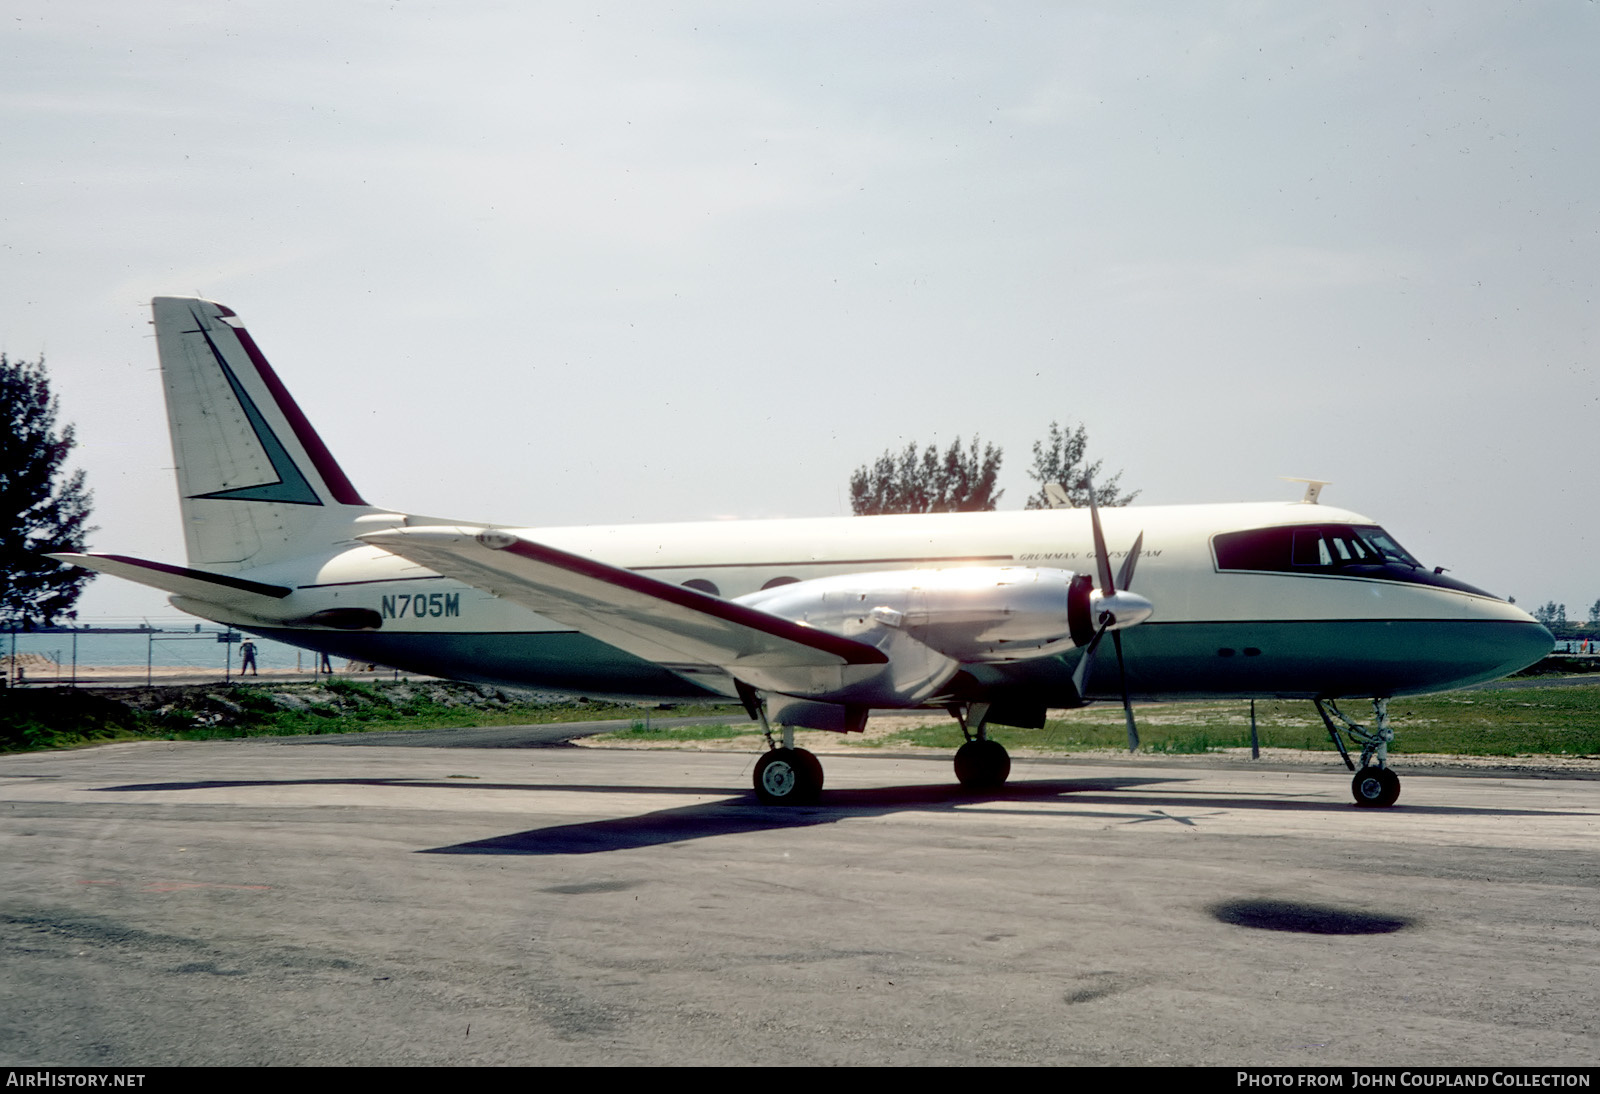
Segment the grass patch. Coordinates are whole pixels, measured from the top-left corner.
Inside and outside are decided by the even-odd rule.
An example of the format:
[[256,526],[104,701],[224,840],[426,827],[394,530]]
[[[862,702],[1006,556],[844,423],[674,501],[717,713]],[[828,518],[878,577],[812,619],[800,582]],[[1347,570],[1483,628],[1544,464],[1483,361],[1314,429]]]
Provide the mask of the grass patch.
[[[1197,754],[1249,744],[1248,709],[1245,714],[1242,732],[1213,719],[1222,704],[1196,704],[1136,706],[1142,748],[1149,752],[1173,754]],[[1127,749],[1127,734],[1121,706],[1115,704],[1059,713],[1066,716],[1050,720],[1039,730],[991,725],[989,734],[1009,748],[1056,752]],[[878,739],[859,742],[865,745],[902,744],[945,749],[957,748],[964,741],[959,729],[953,722],[903,730]],[[1312,720],[1301,726],[1279,727],[1272,733],[1265,724],[1258,726],[1263,747],[1311,748],[1331,746],[1313,710]]]
[[[1600,686],[1582,686],[1482,689],[1392,700],[1388,707],[1397,738],[1390,752],[1485,756],[1547,755],[1600,756]],[[1135,705],[1142,748],[1153,753],[1194,754],[1250,746],[1249,702],[1224,701]],[[995,726],[990,734],[1009,748],[1056,752],[1126,749],[1126,728],[1120,704],[1108,703],[1059,713],[1040,730]],[[1261,747],[1332,751],[1332,745],[1315,709],[1308,701],[1272,701],[1256,702],[1258,734]],[[898,743],[952,750],[963,741],[958,727],[952,721],[860,742],[867,746]],[[1341,709],[1364,725],[1370,723],[1371,706],[1364,702],[1346,702]]]
[[1600,685],[1543,688],[1483,689],[1391,701],[1391,719],[1405,731],[1404,750],[1414,752],[1449,752],[1470,755],[1505,756],[1529,754],[1600,756]]
[[0,693],[0,752],[22,751],[79,746],[92,743],[140,737],[142,727],[137,713],[123,704],[86,691],[42,691],[8,689]]
[[[439,682],[375,682],[337,680],[320,684],[175,687],[148,689],[14,689],[0,696],[0,752],[70,747],[111,740],[207,740],[262,736],[292,736],[374,731],[541,724],[639,717],[643,705],[635,703],[525,697],[507,689]],[[664,709],[662,715],[699,717],[720,713],[726,708],[705,704]]]
[[[192,740],[629,719],[630,727],[605,736],[618,742],[655,743],[726,740],[760,734],[756,723],[659,726],[651,718],[707,718],[728,712],[730,707],[708,704],[649,710],[641,704],[527,697],[507,689],[452,683],[336,680],[330,683],[139,689],[12,689],[0,694],[0,752],[72,747],[104,741],[148,739]],[[1389,713],[1398,737],[1392,752],[1482,756],[1550,755],[1600,757],[1600,684],[1593,685],[1480,689],[1392,700]],[[1178,755],[1249,747],[1249,703],[1240,701],[1141,704],[1135,708],[1144,751]],[[993,736],[1011,749],[1056,752],[1126,749],[1126,732],[1120,703],[1105,703],[1058,714],[1039,730],[993,726]],[[1262,747],[1331,751],[1332,745],[1311,703],[1303,701],[1257,701],[1256,710]],[[963,740],[955,721],[949,720],[879,738],[841,737],[840,742],[865,747],[899,743],[953,751]],[[1351,701],[1343,709],[1358,720],[1370,721],[1370,705]]]
[[1223,749],[1231,746],[1214,738],[1209,731],[1201,730],[1190,734],[1176,735],[1146,743],[1141,742],[1141,746],[1147,751],[1154,753],[1181,755],[1203,754]]
[[690,742],[731,739],[743,736],[758,735],[762,732],[758,723],[711,724],[666,726],[650,725],[637,718],[627,729],[597,735],[594,740],[628,743]]

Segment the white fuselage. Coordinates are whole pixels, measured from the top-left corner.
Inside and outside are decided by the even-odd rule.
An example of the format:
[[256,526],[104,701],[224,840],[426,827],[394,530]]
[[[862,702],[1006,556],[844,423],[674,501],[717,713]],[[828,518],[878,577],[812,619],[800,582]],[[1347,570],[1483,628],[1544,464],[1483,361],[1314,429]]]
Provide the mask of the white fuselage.
[[[1155,606],[1152,619],[1127,634],[1132,688],[1147,698],[1205,695],[1395,694],[1460,686],[1515,660],[1549,637],[1519,608],[1476,590],[1396,579],[1404,573],[1349,575],[1333,572],[1230,572],[1219,569],[1212,544],[1217,533],[1285,525],[1374,523],[1358,514],[1321,505],[1253,503],[1102,510],[1108,553],[1115,565],[1142,532],[1144,539],[1132,587]],[[725,598],[744,597],[777,583],[867,572],[1009,566],[1096,572],[1089,515],[1084,509],[959,514],[513,529],[519,536],[676,584],[688,584]],[[596,658],[580,644],[550,659],[577,658],[588,663],[557,670],[533,656],[526,670],[510,671],[493,655],[497,642],[508,650],[580,635],[490,592],[443,578],[380,548],[345,542],[318,556],[290,560],[239,575],[295,589],[266,613],[217,612],[220,606],[179,598],[179,607],[284,639],[412,669],[621,694],[682,694],[632,659]],[[319,611],[368,608],[381,625],[361,635],[295,625]],[[1002,671],[1004,681],[1048,690],[1068,672],[1072,656]],[[374,512],[360,519],[364,532],[403,524],[407,518]],[[1103,665],[1097,665],[1088,696],[1116,691]],[[1324,660],[1331,666],[1320,680],[1315,666]],[[1412,654],[1418,671],[1404,670]]]

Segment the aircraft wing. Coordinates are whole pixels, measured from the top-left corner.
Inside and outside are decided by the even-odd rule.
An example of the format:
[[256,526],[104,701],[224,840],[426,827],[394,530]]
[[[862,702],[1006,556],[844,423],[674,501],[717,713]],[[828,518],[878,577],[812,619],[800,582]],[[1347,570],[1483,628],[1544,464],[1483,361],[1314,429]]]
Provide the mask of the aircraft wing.
[[740,604],[527,540],[508,532],[448,527],[418,527],[375,532],[358,537],[443,575],[487,591],[608,644],[670,668],[680,664],[716,667],[737,676],[740,668],[824,668],[887,663],[888,657],[876,647],[801,624]]

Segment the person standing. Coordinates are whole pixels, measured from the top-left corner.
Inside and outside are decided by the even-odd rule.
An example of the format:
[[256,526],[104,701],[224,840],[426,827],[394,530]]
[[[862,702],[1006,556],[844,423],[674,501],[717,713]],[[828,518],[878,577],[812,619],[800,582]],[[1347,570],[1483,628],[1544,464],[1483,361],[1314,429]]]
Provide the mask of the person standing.
[[240,674],[241,676],[248,670],[251,675],[258,675],[256,657],[256,648],[252,638],[246,637],[241,643],[240,649],[241,657]]

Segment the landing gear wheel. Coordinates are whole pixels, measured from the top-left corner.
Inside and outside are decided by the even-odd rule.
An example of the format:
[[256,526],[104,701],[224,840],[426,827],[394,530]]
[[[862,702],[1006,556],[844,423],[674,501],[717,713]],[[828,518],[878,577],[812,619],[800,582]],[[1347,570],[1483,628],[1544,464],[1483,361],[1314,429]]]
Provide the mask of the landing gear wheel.
[[823,771],[820,763],[813,754],[804,749],[779,748],[767,752],[757,761],[754,771],[754,789],[759,800],[766,805],[812,804],[818,799],[823,783]]
[[811,801],[816,801],[824,784],[824,773],[822,765],[815,755],[804,749],[796,748],[794,752],[796,761],[805,769],[807,778],[807,784],[811,789]]
[[958,750],[954,759],[956,777],[963,787],[973,790],[993,789],[1002,786],[1009,776],[1011,764],[1008,753],[999,742],[986,738],[966,742]]
[[1400,793],[1400,779],[1390,769],[1368,766],[1358,771],[1352,781],[1352,790],[1356,805],[1363,807],[1384,808],[1394,805]]

